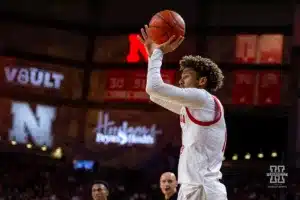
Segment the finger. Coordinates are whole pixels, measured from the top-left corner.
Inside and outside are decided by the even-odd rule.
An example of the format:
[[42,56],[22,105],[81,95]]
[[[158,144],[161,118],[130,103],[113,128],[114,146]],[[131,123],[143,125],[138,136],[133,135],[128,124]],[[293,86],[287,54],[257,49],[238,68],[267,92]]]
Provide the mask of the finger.
[[183,37],[182,36],[180,42],[179,40],[179,45],[183,42],[185,38]]
[[144,25],[144,27],[147,37],[149,36],[149,29],[148,25]]
[[179,45],[183,42],[184,38],[181,36],[177,38],[171,45],[175,48],[177,48],[179,46],[181,46]]
[[184,37],[181,36],[177,38],[176,43],[178,46],[183,42],[184,38]]
[[144,29],[142,27],[141,29],[141,33],[144,41],[145,40],[147,39],[147,35]]
[[174,42],[176,36],[174,35],[170,37],[166,43],[166,44],[170,44]]
[[181,42],[179,41],[182,40],[182,37],[180,36],[176,38],[175,42],[177,43]]
[[137,38],[143,45],[144,43],[144,39],[141,39],[143,38],[139,35],[138,34]]
[[184,39],[186,38],[184,36],[180,36],[182,42]]

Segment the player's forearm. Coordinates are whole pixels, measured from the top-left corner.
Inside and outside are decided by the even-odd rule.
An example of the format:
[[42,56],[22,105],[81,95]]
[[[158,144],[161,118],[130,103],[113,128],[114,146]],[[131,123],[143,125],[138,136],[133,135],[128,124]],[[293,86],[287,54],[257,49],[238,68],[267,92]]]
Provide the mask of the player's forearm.
[[151,56],[148,60],[148,68],[147,79],[146,92],[149,94],[157,92],[157,90],[158,88],[163,86],[164,83],[162,79],[160,71],[161,71],[161,67],[162,63],[163,55],[162,51],[158,49],[157,49],[155,50],[154,50]]
[[161,50],[159,49],[155,49],[152,54],[150,58],[149,57],[148,68],[147,79],[146,92],[150,95],[156,96],[163,97],[167,98],[169,95],[166,91],[167,84],[165,83],[164,82],[161,76],[161,69],[163,57],[163,54]]

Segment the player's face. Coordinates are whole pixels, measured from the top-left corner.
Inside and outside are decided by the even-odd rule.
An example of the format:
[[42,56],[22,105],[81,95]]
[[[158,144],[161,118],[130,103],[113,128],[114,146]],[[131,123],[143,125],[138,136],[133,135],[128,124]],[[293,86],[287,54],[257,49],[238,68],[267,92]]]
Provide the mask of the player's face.
[[104,186],[106,185],[100,184],[94,184],[92,187],[92,194],[93,200],[106,200],[108,195],[108,191],[106,187]]
[[177,183],[176,178],[175,176],[170,173],[165,173],[167,174],[163,174],[160,179],[160,186],[161,190],[164,195],[171,195],[176,192]]
[[190,68],[186,68],[182,71],[181,78],[179,81],[179,83],[180,87],[185,88],[193,88],[198,87],[197,75],[196,71]]

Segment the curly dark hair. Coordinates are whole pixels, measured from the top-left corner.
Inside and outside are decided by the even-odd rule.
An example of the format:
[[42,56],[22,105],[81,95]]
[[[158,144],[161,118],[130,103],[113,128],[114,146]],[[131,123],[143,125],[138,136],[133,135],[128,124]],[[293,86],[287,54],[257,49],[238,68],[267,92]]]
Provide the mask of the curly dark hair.
[[222,72],[218,65],[208,58],[205,58],[198,55],[196,56],[191,55],[187,56],[183,56],[179,63],[181,72],[182,71],[186,68],[190,68],[196,71],[197,72],[197,76],[198,80],[201,77],[206,77],[207,79],[207,85],[206,89],[209,91],[214,92],[221,88],[223,85],[223,81],[224,77]]

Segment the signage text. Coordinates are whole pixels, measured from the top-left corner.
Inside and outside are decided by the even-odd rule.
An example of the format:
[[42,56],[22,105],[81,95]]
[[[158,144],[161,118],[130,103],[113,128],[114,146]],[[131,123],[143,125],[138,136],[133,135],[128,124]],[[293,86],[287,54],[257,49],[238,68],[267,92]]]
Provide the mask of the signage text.
[[97,126],[95,130],[96,136],[96,143],[100,143],[107,144],[113,143],[121,145],[142,144],[146,144],[151,145],[155,143],[156,135],[161,133],[161,130],[158,130],[156,124],[152,124],[152,125],[148,127],[144,125],[134,126],[130,126],[128,122],[126,121],[121,122],[118,126],[115,121],[110,120],[109,114],[102,111],[99,112],[99,117]]

